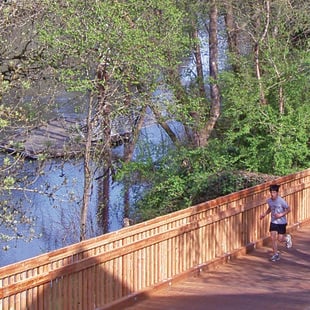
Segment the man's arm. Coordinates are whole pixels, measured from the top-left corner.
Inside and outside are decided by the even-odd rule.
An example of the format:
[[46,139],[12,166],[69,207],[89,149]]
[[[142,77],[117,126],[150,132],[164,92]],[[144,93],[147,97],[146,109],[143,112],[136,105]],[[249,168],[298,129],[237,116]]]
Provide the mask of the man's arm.
[[276,214],[275,213],[275,218],[280,218],[286,215],[290,212],[291,212],[291,210],[289,206],[288,206],[284,209],[286,210],[280,213]]
[[260,219],[262,219],[271,212],[270,207],[268,207],[268,208],[265,212],[260,215]]

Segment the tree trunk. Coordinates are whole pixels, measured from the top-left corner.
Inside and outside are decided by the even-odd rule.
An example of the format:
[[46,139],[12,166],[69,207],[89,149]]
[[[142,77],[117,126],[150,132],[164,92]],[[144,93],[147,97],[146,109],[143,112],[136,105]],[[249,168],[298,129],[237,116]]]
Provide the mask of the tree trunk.
[[[254,56],[255,66],[256,76],[258,80],[260,91],[260,102],[261,104],[265,104],[267,103],[264,89],[261,77],[260,58],[260,46],[262,42],[263,42],[267,35],[270,21],[270,1],[265,1],[266,7],[266,20],[263,32],[260,37],[255,43],[254,48]],[[257,28],[260,28],[260,19],[258,16],[257,21]]]
[[199,40],[200,40],[199,37],[197,27],[193,26],[194,28],[194,30],[192,35],[195,43],[194,54],[196,66],[197,77],[197,81],[199,90],[199,94],[201,98],[205,98],[206,96],[206,94],[204,84],[203,64],[202,61],[200,45]]
[[232,56],[232,68],[234,72],[239,72],[240,68],[236,61],[239,57],[240,53],[238,45],[238,33],[237,28],[235,24],[234,17],[233,5],[231,1],[227,1],[229,2],[225,4],[226,10],[225,19],[227,34],[228,45],[228,49]]
[[100,164],[103,171],[101,191],[102,195],[99,195],[100,199],[99,203],[101,218],[102,227],[104,232],[108,232],[108,223],[110,187],[110,175],[112,164],[111,136],[111,115],[112,109],[111,104],[107,101],[106,86],[109,82],[108,67],[108,63],[103,61],[98,67],[97,75],[98,83],[97,85],[98,89],[98,107],[97,111],[98,119],[98,125],[100,129],[101,137],[100,142],[96,149],[97,162]]
[[215,0],[213,0],[211,4],[210,12],[209,43],[209,55],[210,77],[210,87],[211,105],[209,118],[202,132],[199,136],[199,145],[203,147],[207,145],[208,140],[213,130],[220,115],[220,96],[219,87],[217,82],[218,78],[218,41],[217,36],[218,26],[218,14],[217,5]]
[[93,171],[91,165],[91,154],[92,150],[91,149],[93,133],[92,113],[93,107],[93,96],[91,96],[89,103],[88,113],[87,118],[87,133],[85,150],[84,159],[84,182],[83,197],[83,201],[81,210],[80,227],[80,241],[84,240],[86,239],[87,217],[89,206],[91,194],[93,175]]
[[152,109],[156,119],[159,124],[165,131],[173,142],[173,143],[177,144],[178,143],[178,139],[176,135],[171,129],[167,122],[162,120],[161,114],[155,106],[152,106]]
[[111,171],[110,167],[105,168],[107,167],[103,166],[105,167],[100,167],[101,172],[102,170],[102,174],[101,176],[98,180],[98,204],[97,213],[98,223],[99,225],[102,229],[102,233],[107,233],[109,230],[109,208],[110,186],[110,175],[111,175],[110,171]]

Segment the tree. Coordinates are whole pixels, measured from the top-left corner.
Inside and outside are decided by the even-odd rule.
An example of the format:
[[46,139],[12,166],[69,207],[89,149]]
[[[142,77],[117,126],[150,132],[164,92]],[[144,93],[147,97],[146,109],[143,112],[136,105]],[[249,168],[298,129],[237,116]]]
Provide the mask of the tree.
[[217,36],[218,32],[217,30],[218,26],[218,14],[217,1],[211,1],[210,14],[210,23],[209,36],[210,40],[209,44],[210,56],[209,64],[210,68],[210,90],[211,102],[210,115],[208,120],[205,126],[205,134],[204,134],[202,146],[205,146],[213,130],[220,115],[220,92],[218,82],[218,40]]
[[[174,95],[176,106],[172,113],[173,117],[181,121],[185,126],[188,138],[186,142],[194,147],[202,147],[206,146],[220,114],[220,95],[219,88],[217,84],[218,74],[218,5],[216,0],[209,3],[199,1],[195,2],[182,1],[178,4],[184,12],[184,36],[189,36],[189,42],[187,46],[189,56],[194,65],[193,67],[183,71],[185,77],[180,75],[180,69],[171,70],[166,73],[166,81]],[[209,48],[209,55],[208,64],[203,62],[202,45],[206,45],[207,41]],[[187,79],[189,83],[184,83],[183,78]],[[209,82],[209,89],[206,87]]]
[[[259,6],[249,3],[238,3],[234,8],[235,25],[239,25],[238,34],[245,39],[244,45],[253,46],[239,55],[235,54],[233,60],[237,59],[240,69],[236,74],[232,73],[225,74],[228,79],[224,78],[226,84],[222,84],[225,110],[225,121],[229,120],[225,126],[228,148],[235,157],[235,161],[240,168],[268,173],[281,174],[289,173],[298,167],[307,167],[309,162],[308,145],[309,127],[306,120],[309,116],[308,100],[306,95],[309,91],[306,86],[308,79],[307,68],[306,64],[309,60],[307,49],[307,23],[304,14],[306,4],[302,2],[265,1]],[[302,48],[296,46],[292,39],[298,33],[303,33],[305,40]]]
[[[44,75],[39,62],[41,50],[36,41],[36,25],[42,16],[44,7],[37,1],[29,3],[25,1],[0,1],[0,38],[1,42],[0,49],[0,137],[10,140],[10,135],[18,129],[25,130],[36,122],[43,115],[34,111],[44,112],[43,108],[37,110],[38,102],[34,99],[30,102],[23,102],[24,97],[30,94],[30,88]],[[26,200],[26,194],[41,191],[31,187],[42,171],[42,162],[38,162],[36,173],[28,177],[24,173],[25,158],[20,154],[5,155],[1,154],[0,181],[0,223],[1,229],[0,240],[7,241],[17,238],[22,238],[26,240],[32,239],[36,234],[34,230],[35,218],[27,213],[23,207]],[[20,230],[22,225],[26,225],[27,229]]]
[[[90,97],[95,99],[86,106],[89,110],[87,123],[89,135],[85,157],[85,178],[84,187],[88,192],[84,193],[84,205],[82,209],[81,226],[81,240],[86,238],[85,223],[87,208],[87,199],[94,174],[88,170],[92,163],[101,168],[104,186],[103,203],[103,210],[107,208],[108,200],[108,191],[111,173],[111,136],[113,123],[120,115],[129,117],[143,111],[145,106],[151,105],[151,96],[161,79],[162,69],[168,66],[174,66],[179,62],[182,39],[179,24],[181,14],[172,2],[162,1],[107,1],[101,2],[93,1],[83,2],[72,0],[65,3],[49,3],[49,19],[41,33],[42,41],[46,44],[45,57],[70,90],[78,90],[82,92],[90,92]],[[89,140],[94,138],[96,130],[96,144],[91,144]]]
[[[146,190],[137,200],[137,219],[143,219],[171,212],[208,198],[214,184],[223,184],[222,177],[227,178],[227,187],[236,190],[232,185],[236,176],[242,171],[248,171],[278,175],[286,174],[296,170],[309,167],[309,87],[309,69],[307,65],[309,61],[308,40],[309,21],[305,20],[305,2],[263,1],[259,2],[225,1],[219,11],[226,14],[227,30],[230,42],[229,64],[234,70],[222,72],[218,75],[218,85],[221,90],[221,114],[217,121],[207,145],[202,148],[195,147],[178,150],[157,161],[155,167],[147,162],[133,163],[132,168],[135,176],[139,175]],[[182,123],[192,130],[203,127],[207,119],[199,85],[201,74],[196,32],[197,18],[194,14],[186,22],[193,41],[192,50],[197,61],[196,78],[183,87],[176,72],[169,72],[167,81],[173,90],[179,109],[177,114]],[[211,13],[210,3],[203,2],[204,7]],[[304,38],[297,45],[292,38]],[[190,12],[188,2],[183,2],[187,5],[185,11]],[[217,191],[218,194],[228,193]],[[200,8],[199,12],[206,12]],[[203,13],[199,17],[203,19]]]
[[[28,121],[33,123],[37,121],[44,112],[50,109],[49,104],[41,105],[37,98],[40,96],[48,96],[50,90],[52,94],[54,90],[52,87],[54,83],[50,79],[47,84],[48,74],[41,65],[42,47],[38,44],[37,33],[37,28],[44,16],[44,5],[39,1],[33,1],[30,3],[26,1],[0,1],[0,38],[2,43],[0,47],[0,102],[5,102],[6,108],[21,110],[24,115],[28,117]],[[36,92],[31,91],[34,84],[38,88]],[[25,96],[32,98],[25,102]],[[19,124],[24,124],[23,118]]]

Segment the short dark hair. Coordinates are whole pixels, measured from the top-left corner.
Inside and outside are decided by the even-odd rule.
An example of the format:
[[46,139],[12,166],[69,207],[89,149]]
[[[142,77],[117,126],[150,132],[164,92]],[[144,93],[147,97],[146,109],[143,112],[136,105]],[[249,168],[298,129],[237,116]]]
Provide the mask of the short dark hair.
[[280,185],[274,184],[272,185],[270,185],[269,190],[270,191],[274,191],[278,192],[280,187]]

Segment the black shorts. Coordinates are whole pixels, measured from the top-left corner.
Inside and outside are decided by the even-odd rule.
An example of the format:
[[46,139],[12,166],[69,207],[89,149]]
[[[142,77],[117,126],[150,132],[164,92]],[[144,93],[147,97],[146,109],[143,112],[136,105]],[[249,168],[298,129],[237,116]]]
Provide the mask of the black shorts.
[[269,231],[271,232],[273,231],[277,231],[279,235],[280,234],[286,234],[286,228],[287,224],[278,224],[270,223],[270,227]]

